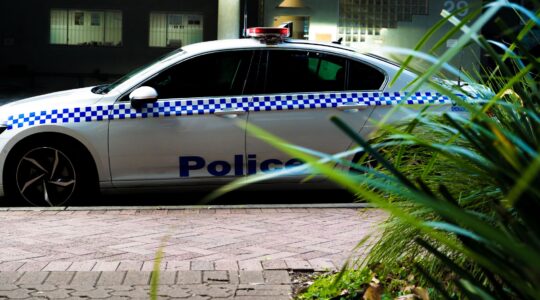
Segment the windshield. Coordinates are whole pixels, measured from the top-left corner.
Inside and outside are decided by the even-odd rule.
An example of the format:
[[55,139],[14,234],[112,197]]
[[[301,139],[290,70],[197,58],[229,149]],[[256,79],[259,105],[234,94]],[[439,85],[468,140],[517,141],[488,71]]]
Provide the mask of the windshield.
[[128,80],[136,75],[145,71],[150,68],[154,65],[184,51],[180,48],[179,48],[162,56],[155,60],[132,71],[110,84],[108,84],[97,86],[92,90],[93,93],[100,94],[106,94],[124,82]]

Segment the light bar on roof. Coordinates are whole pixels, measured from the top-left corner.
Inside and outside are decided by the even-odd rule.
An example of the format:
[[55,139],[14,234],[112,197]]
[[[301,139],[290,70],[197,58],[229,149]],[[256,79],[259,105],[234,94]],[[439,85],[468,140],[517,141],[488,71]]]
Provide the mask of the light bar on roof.
[[287,38],[289,35],[289,29],[287,28],[271,27],[254,27],[252,28],[248,28],[247,30],[247,34],[249,37],[258,38]]

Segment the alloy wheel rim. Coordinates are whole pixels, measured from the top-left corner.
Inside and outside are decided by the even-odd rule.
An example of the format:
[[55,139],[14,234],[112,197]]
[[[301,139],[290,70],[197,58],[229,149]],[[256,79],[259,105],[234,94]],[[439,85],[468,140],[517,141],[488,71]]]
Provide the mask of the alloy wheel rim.
[[76,173],[72,162],[65,154],[57,149],[48,147],[40,147],[31,150],[24,155],[19,161],[16,172],[16,181],[19,193],[24,199],[32,205],[39,206],[58,206],[63,204],[70,199],[75,190],[76,182]]

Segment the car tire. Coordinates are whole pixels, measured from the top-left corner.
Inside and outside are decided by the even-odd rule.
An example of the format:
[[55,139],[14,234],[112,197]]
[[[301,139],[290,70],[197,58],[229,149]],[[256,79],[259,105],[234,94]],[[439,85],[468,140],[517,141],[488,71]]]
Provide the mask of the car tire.
[[7,198],[18,205],[47,206],[63,206],[93,194],[92,187],[92,173],[88,167],[89,161],[79,147],[72,142],[58,139],[41,139],[33,141],[24,142],[16,147],[8,158],[4,175],[4,179]]

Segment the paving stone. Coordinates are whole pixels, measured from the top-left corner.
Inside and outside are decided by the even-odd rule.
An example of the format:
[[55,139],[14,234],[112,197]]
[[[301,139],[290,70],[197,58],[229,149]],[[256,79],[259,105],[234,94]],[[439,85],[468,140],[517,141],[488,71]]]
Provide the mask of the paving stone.
[[0,272],[5,272],[16,271],[25,263],[21,262],[2,262],[4,263],[0,263]]
[[245,270],[254,271],[263,270],[263,268],[260,261],[258,260],[245,260],[243,261],[239,261],[238,263],[240,271],[241,270]]
[[190,284],[201,284],[202,282],[202,272],[200,271],[178,271],[177,278],[177,284],[181,285]]
[[45,261],[41,262],[28,262],[21,266],[17,271],[21,272],[25,272],[29,271],[30,272],[40,271],[49,263]]
[[121,261],[117,269],[117,271],[140,271],[142,267],[143,263],[144,262],[130,261]]
[[19,288],[17,285],[11,284],[0,284],[0,291],[11,291],[15,290]]
[[0,272],[0,285],[9,284],[15,283],[23,274],[22,272]]
[[37,291],[36,291],[30,294],[35,298],[57,299],[65,299],[71,297],[70,293],[74,291],[75,290],[69,289],[56,289],[52,291],[45,291],[41,290],[39,286],[36,286]]
[[189,289],[194,296],[207,296],[213,298],[223,298],[235,296],[234,295],[236,289],[236,285],[223,285],[213,284],[211,285],[195,285],[189,286]]
[[96,263],[93,268],[92,271],[116,271],[120,263],[118,262],[114,262],[100,261]]
[[215,271],[216,270],[224,270],[226,271],[237,270],[239,269],[238,264],[238,262],[233,260],[218,260],[214,262]]
[[[163,285],[173,285],[176,283],[177,275],[177,271],[160,271],[159,274],[159,279],[158,284]],[[155,273],[153,271],[151,276],[153,277]]]
[[145,271],[127,271],[126,276],[123,283],[125,285],[148,285],[150,281],[150,278],[151,272]]
[[62,284],[69,284],[74,276],[76,272],[70,272],[67,271],[63,272],[51,272],[49,276],[47,278],[44,283],[47,284],[59,285]]
[[242,285],[241,283],[236,291],[236,296],[288,296],[292,294],[292,290],[290,286],[286,285]]
[[76,273],[71,282],[71,285],[76,286],[95,286],[99,277],[102,274],[99,272],[84,271],[80,272],[76,272]]
[[131,291],[135,289],[136,288],[135,286],[123,285],[112,285],[114,286],[110,286],[104,287],[104,288],[111,291]]
[[[154,261],[145,261],[142,266],[141,269],[143,271],[153,271],[155,266],[153,265],[155,264]],[[166,266],[167,262],[163,261],[160,264],[160,268],[158,269],[162,270],[166,269]]]
[[311,259],[313,260],[309,260],[309,262],[315,272],[330,271],[336,270],[338,269],[332,262],[332,261],[325,259]]
[[97,285],[102,286],[121,285],[126,275],[126,272],[101,272],[101,275],[98,280]]
[[239,273],[240,283],[243,284],[260,284],[264,283],[264,280],[262,271],[240,271]]
[[313,271],[314,268],[307,261],[303,260],[285,260],[286,263],[288,268],[292,270],[305,271]]
[[191,262],[189,261],[168,261],[167,264],[167,270],[190,270]]
[[238,284],[240,283],[239,272],[240,271],[228,271],[229,279],[229,284]]
[[228,271],[203,271],[203,282],[206,283],[221,283],[221,284],[230,282],[229,281]]
[[[206,296],[205,296],[191,296],[187,298],[190,300],[209,300],[213,298]],[[172,298],[168,298],[168,300],[176,300],[187,299],[185,298],[176,298],[170,297]],[[219,299],[232,299],[228,297],[229,298],[216,298]]]
[[285,270],[288,268],[284,260],[266,260],[268,261],[263,261],[261,262],[264,270]]
[[104,287],[98,287],[90,289],[86,289],[83,287],[77,286],[72,288],[76,291],[70,293],[72,296],[77,297],[81,297],[93,299],[105,299],[111,296],[112,292],[112,291],[107,289]]
[[206,261],[200,261],[194,260],[196,261],[191,261],[191,270],[201,270],[199,271],[208,270],[214,270],[214,266],[212,262]]
[[263,273],[264,279],[265,277],[265,282],[271,284],[290,284],[290,279],[289,274],[287,271],[283,270],[265,270]]
[[91,271],[94,266],[95,266],[96,262],[94,261],[86,261],[82,262],[73,262],[69,267],[67,270],[68,271]]
[[46,284],[37,285],[33,284],[30,285],[24,284],[20,285],[17,285],[21,288],[24,288],[32,290],[49,291],[53,291],[58,289],[58,287],[56,285]]
[[159,286],[157,295],[164,297],[179,298],[190,298],[191,300],[191,292],[189,288],[183,286],[173,285],[175,286],[166,285],[164,286]]
[[126,291],[112,291],[109,293],[113,296],[117,296],[126,297],[129,299],[149,299],[149,291],[142,286],[135,286],[132,290]]
[[17,299],[26,299],[31,297],[30,293],[35,291],[36,290],[32,290],[23,288],[20,288],[15,290],[9,291],[1,291],[0,289],[0,298]]
[[17,284],[35,285],[39,285],[43,283],[49,274],[49,272],[25,272],[22,277],[18,278]]
[[51,262],[45,266],[42,270],[43,271],[65,271],[70,267],[72,263],[70,262],[56,261],[58,262]]

